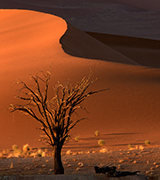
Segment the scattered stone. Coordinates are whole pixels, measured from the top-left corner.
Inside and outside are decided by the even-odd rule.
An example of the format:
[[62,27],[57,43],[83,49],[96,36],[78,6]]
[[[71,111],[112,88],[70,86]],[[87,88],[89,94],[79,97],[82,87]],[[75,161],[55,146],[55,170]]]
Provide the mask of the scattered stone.
[[71,150],[68,150],[66,153],[66,155],[71,155]]
[[54,170],[53,169],[49,169],[49,172],[53,172]]
[[121,159],[120,161],[119,159],[119,163],[121,163],[125,161]]
[[78,167],[77,166],[76,171],[79,171],[81,169]]
[[149,169],[153,171],[154,169],[154,167],[152,167]]
[[27,166],[27,167],[24,168],[24,170],[30,170],[31,168]]
[[11,163],[10,168],[11,169],[13,169],[14,168],[13,163]]
[[149,171],[144,172],[147,174],[148,174],[151,172]]
[[81,167],[83,167],[83,164],[84,163],[80,162],[77,164]]

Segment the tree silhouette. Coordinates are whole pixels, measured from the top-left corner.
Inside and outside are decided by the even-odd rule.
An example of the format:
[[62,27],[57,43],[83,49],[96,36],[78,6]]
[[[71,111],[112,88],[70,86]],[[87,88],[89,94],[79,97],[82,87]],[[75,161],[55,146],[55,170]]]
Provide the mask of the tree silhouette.
[[54,174],[64,174],[64,170],[63,165],[61,159],[61,151],[63,146],[66,139],[69,135],[70,130],[75,127],[75,125],[85,118],[74,120],[72,119],[72,115],[79,109],[84,109],[80,104],[89,96],[102,91],[105,91],[106,89],[95,91],[87,91],[90,86],[96,81],[91,79],[91,72],[88,77],[89,78],[84,77],[80,82],[77,82],[75,86],[68,82],[64,83],[66,84],[57,83],[52,90],[53,90],[53,97],[49,98],[49,92],[48,94],[50,80],[51,78],[51,73],[47,71],[47,73],[42,72],[37,74],[34,77],[32,74],[31,78],[34,82],[34,86],[30,86],[21,80],[17,80],[16,84],[20,85],[20,88],[16,97],[26,103],[16,104],[10,104],[10,108],[11,112],[18,111],[30,116],[39,122],[42,126],[40,129],[44,132],[47,137],[47,143],[53,147],[54,167]]

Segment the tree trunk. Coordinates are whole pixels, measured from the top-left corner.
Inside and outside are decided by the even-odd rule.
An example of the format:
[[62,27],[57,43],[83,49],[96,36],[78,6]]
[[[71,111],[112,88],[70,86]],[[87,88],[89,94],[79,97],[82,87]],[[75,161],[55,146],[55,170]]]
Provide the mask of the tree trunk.
[[61,158],[61,152],[62,146],[58,144],[59,145],[55,144],[54,147],[53,155],[54,159],[54,174],[64,174],[64,170]]

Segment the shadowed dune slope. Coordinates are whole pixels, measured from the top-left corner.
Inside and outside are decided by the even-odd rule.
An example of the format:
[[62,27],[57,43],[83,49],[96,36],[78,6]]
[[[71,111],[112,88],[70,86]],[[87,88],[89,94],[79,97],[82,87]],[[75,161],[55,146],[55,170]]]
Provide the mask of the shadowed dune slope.
[[143,65],[144,66],[148,66],[158,68],[160,68],[160,41],[156,40],[147,39],[141,38],[131,37],[115,35],[104,34],[91,32],[86,32],[86,33],[105,44],[133,60],[139,64]]
[[60,42],[62,45],[62,47],[66,53],[67,53],[74,56],[86,58],[104,60],[114,62],[116,62],[128,64],[138,65],[139,64],[121,54],[118,52],[117,52],[108,46],[107,46],[94,38],[93,38],[75,27],[72,25],[68,23],[68,28],[65,34],[64,34],[60,40]]
[[[103,133],[107,134],[116,133],[130,133],[137,134],[136,139],[149,139],[153,142],[160,143],[160,135],[159,131],[160,123],[159,119],[160,115],[160,70],[158,69],[123,64],[122,62],[126,60],[126,57],[118,53],[107,46],[94,40],[86,34],[81,32],[72,26],[69,26],[69,36],[64,35],[67,29],[67,25],[65,21],[53,15],[31,11],[19,10],[0,10],[0,42],[1,40],[0,49],[0,120],[1,124],[0,129],[0,149],[5,148],[10,148],[12,144],[22,145],[28,143],[33,147],[45,146],[38,143],[39,132],[36,128],[39,124],[27,116],[17,113],[11,114],[7,109],[10,103],[19,103],[14,97],[17,93],[18,86],[12,86],[18,77],[27,83],[33,85],[29,78],[30,74],[34,74],[41,70],[45,71],[50,69],[50,65],[52,68],[52,77],[50,87],[50,97],[52,94],[52,87],[58,80],[63,83],[69,79],[73,84],[78,81],[84,76],[88,75],[90,68],[93,72],[93,78],[99,78],[92,86],[93,90],[110,88],[110,90],[93,96],[87,99],[83,104],[89,114],[84,111],[80,111],[78,116],[75,114],[74,118],[86,117],[90,120],[83,121],[72,130],[72,136],[79,135],[82,137],[91,137],[96,129]],[[63,44],[72,51],[78,53],[83,54],[82,48],[84,42],[89,45],[91,49],[86,51],[92,54],[94,49],[92,45],[94,44],[101,47],[106,47],[106,51],[110,54],[109,61],[105,61],[74,57],[69,55],[64,52],[59,41],[63,34]],[[80,45],[75,47],[75,42],[67,39],[75,36],[76,33],[78,36],[76,42]],[[108,144],[114,140],[108,138]],[[115,60],[122,63],[115,63],[114,58],[118,58]],[[135,139],[134,135],[131,140]],[[124,139],[123,143],[126,143]]]

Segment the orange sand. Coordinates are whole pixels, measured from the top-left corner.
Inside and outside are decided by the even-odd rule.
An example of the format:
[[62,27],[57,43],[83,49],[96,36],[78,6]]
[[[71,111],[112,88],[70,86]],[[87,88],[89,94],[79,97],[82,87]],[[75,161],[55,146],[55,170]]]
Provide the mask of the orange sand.
[[[152,52],[153,57],[156,57],[158,62],[159,48],[154,52],[152,48],[145,48],[145,52],[141,53],[141,58],[135,58],[135,53],[141,51],[141,47],[135,47],[135,45],[126,48],[123,44],[109,43],[101,42],[69,24],[67,31],[67,23],[62,19],[56,16],[48,14],[27,10],[1,10],[0,11],[0,45],[0,57],[1,61],[0,70],[0,118],[1,122],[0,131],[0,149],[5,148],[11,148],[12,143],[20,146],[27,143],[34,147],[45,146],[38,142],[40,132],[36,128],[39,124],[27,116],[18,113],[10,114],[7,109],[10,103],[16,103],[16,99],[13,98],[16,93],[16,87],[12,84],[19,78],[30,84],[31,82],[28,76],[42,70],[46,71],[52,66],[52,80],[51,87],[58,80],[63,83],[69,79],[73,84],[84,76],[88,75],[90,68],[93,72],[93,79],[97,77],[98,81],[92,86],[93,90],[107,88],[111,90],[90,97],[83,105],[87,108],[89,114],[83,111],[79,113],[79,117],[86,117],[90,119],[82,122],[71,132],[72,137],[79,135],[81,139],[81,147],[86,148],[97,147],[97,140],[91,140],[95,130],[99,130],[101,137],[105,139],[107,145],[114,149],[121,146],[125,147],[129,144],[143,143],[146,138],[150,140],[152,144],[160,144],[160,135],[159,131],[160,123],[159,119],[160,115],[160,69],[142,66],[141,59],[147,59],[147,65],[154,67],[159,67],[159,63],[155,64],[155,60],[148,57],[148,53]],[[136,40],[141,43],[141,38]],[[64,51],[69,52],[67,55]],[[126,42],[124,37],[123,42]],[[72,144],[71,148],[75,147]]]

